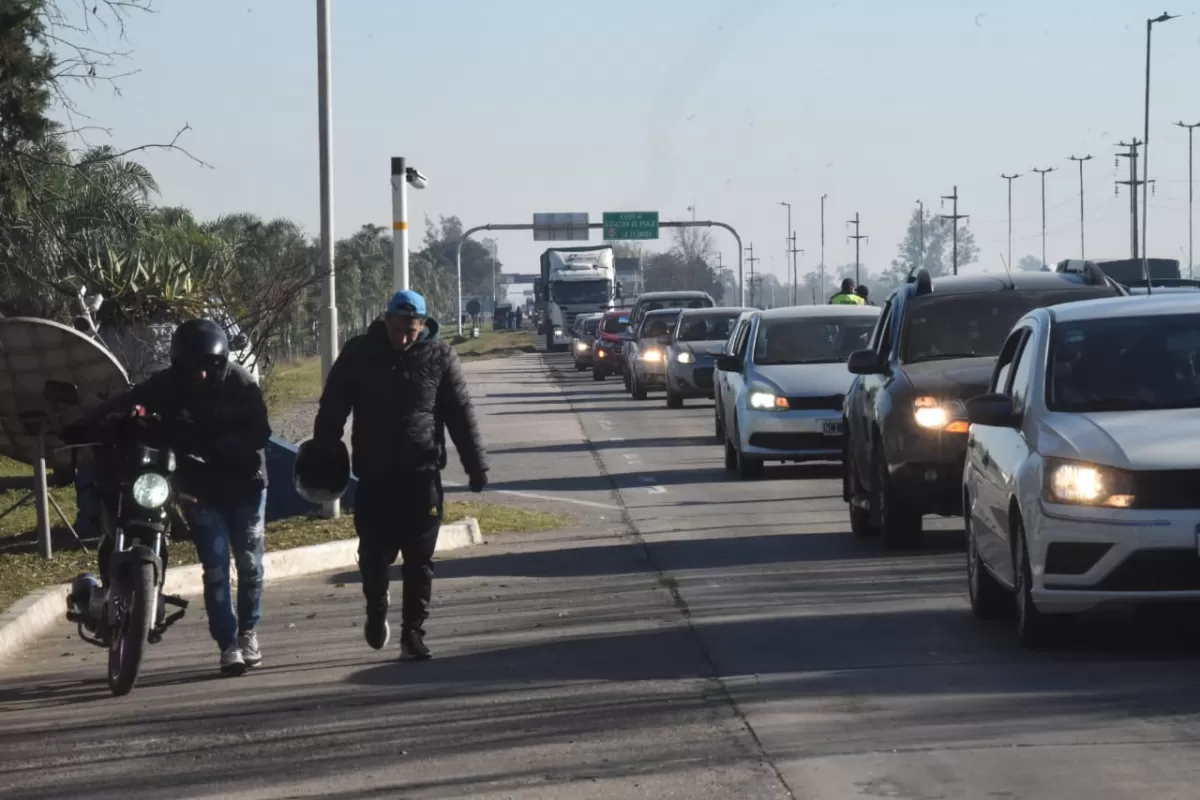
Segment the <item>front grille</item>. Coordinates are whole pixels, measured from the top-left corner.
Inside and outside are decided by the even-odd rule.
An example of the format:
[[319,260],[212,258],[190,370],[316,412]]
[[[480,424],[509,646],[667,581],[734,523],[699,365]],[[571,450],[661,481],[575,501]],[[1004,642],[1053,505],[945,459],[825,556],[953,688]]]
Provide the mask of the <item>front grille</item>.
[[1200,509],[1200,470],[1161,470],[1134,472],[1134,507],[1144,509]]
[[780,450],[840,450],[842,446],[842,436],[828,436],[818,433],[798,433],[752,433],[749,440],[749,446]]
[[618,355],[622,354],[623,350],[623,346],[621,342],[615,342],[609,346],[612,353]]
[[1200,590],[1200,556],[1193,548],[1139,550],[1133,553],[1115,569],[1095,588],[1101,591],[1127,592],[1148,591],[1185,591]]
[[839,411],[843,410],[844,395],[840,394],[824,395],[788,397],[789,410],[830,410]]
[[697,388],[704,389],[713,389],[713,367],[701,367],[693,370],[693,380]]

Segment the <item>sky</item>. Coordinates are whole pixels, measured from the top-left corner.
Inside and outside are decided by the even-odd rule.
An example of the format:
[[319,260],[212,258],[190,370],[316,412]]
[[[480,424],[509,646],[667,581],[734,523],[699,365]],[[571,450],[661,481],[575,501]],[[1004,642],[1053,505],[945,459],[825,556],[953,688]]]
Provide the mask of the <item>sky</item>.
[[[1172,122],[1200,122],[1200,0],[988,0],[897,3],[893,0],[456,0],[331,0],[334,230],[341,238],[367,222],[390,226],[389,158],[402,155],[430,179],[428,189],[408,193],[412,246],[418,250],[425,216],[456,215],[467,225],[531,222],[536,212],[588,212],[597,223],[604,211],[657,210],[663,220],[708,219],[730,223],[761,259],[756,268],[784,275],[788,201],[803,275],[821,262],[821,195],[825,204],[825,263],[831,267],[855,260],[847,221],[860,214],[863,264],[878,272],[893,259],[917,201],[946,214],[953,189],[981,248],[979,268],[1000,269],[1007,252],[1007,187],[1000,173],[1023,175],[1013,182],[1013,260],[1041,253],[1041,180],[1032,168],[1056,168],[1045,177],[1047,260],[1080,257],[1080,172],[1068,156],[1095,156],[1083,165],[1086,255],[1123,258],[1130,254],[1129,191],[1112,183],[1127,176],[1126,159],[1115,165],[1116,142],[1143,137],[1146,19],[1167,10],[1181,17],[1154,27],[1151,97],[1149,255],[1188,260],[1188,134]],[[116,86],[74,87],[78,109],[98,128],[85,141],[123,148],[169,141],[187,124],[179,143],[204,166],[181,153],[154,149],[134,154],[157,176],[164,204],[189,206],[202,220],[238,211],[294,219],[315,237],[319,232],[316,0],[154,0],[155,14],[133,14],[122,43],[100,30],[96,45],[127,51]],[[535,272],[545,244],[526,232],[498,233],[497,252],[506,272]],[[737,265],[737,246],[728,232],[712,230],[725,266]]]

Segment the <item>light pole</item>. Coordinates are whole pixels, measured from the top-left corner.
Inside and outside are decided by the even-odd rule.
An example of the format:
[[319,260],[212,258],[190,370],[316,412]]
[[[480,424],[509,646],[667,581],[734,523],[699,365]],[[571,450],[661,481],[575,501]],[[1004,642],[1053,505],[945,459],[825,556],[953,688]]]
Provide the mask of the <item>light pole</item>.
[[416,169],[407,165],[404,157],[392,157],[391,162],[391,181],[393,204],[393,288],[395,292],[410,289],[407,206],[407,185],[411,184],[416,189],[425,189],[428,184],[427,178]]
[[1045,175],[1055,170],[1054,167],[1043,169],[1034,168],[1030,171],[1037,173],[1041,176],[1041,211],[1042,239],[1042,263],[1044,267],[1047,264],[1046,257],[1046,217],[1045,194]]
[[1143,274],[1149,287],[1150,276],[1148,262],[1147,234],[1148,218],[1148,196],[1150,176],[1148,163],[1149,145],[1150,92],[1151,58],[1151,34],[1153,24],[1167,21],[1176,17],[1165,12],[1156,18],[1147,19],[1146,32],[1146,61],[1145,84],[1144,125],[1142,165],[1142,170],[1144,178],[1142,204],[1142,230],[1141,241],[1143,264]]
[[1079,166],[1080,192],[1080,220],[1081,226],[1080,231],[1081,253],[1081,260],[1086,258],[1085,251],[1084,197],[1083,163],[1094,158],[1090,154],[1084,157],[1069,156],[1070,160],[1078,162]]
[[1196,127],[1200,127],[1200,123],[1188,124],[1181,122],[1174,123],[1188,131],[1188,166],[1189,222],[1188,226],[1189,234],[1189,247],[1188,252],[1189,270],[1188,274],[1189,280],[1193,278],[1194,257],[1193,250],[1193,208],[1194,190],[1193,167],[1193,132]]
[[791,219],[791,204],[787,202],[782,201],[778,204],[787,208],[787,235],[785,235],[785,269],[793,273],[793,281],[792,302],[795,303],[795,283],[793,259],[791,251],[795,244],[790,239],[792,230]]
[[[1008,227],[1007,240],[1008,264],[1007,266],[1010,271],[1012,267],[1012,254],[1011,250],[1012,242],[1012,181],[1020,177],[1019,173],[1011,175],[1001,174],[1000,177],[1006,180],[1008,185],[1007,198]],[[1045,263],[1044,254],[1043,255],[1043,264]]]
[[[320,341],[322,384],[326,379],[338,353],[338,327],[336,303],[336,283],[334,266],[332,175],[330,44],[330,13],[328,0],[316,0],[317,22],[318,98],[320,223],[321,233],[320,266],[324,273],[320,322]],[[323,507],[323,513],[330,518],[339,518],[341,501],[335,500]]]
[[828,195],[824,193],[821,197],[821,205],[820,226],[821,232],[820,237],[821,253],[820,258],[819,275],[820,296],[824,302],[825,295],[825,235],[825,201]]

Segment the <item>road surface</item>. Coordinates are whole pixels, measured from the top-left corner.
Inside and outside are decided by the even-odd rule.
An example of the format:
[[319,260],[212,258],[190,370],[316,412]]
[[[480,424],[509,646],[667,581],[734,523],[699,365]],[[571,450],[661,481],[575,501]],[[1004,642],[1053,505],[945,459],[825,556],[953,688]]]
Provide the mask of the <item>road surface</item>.
[[[439,562],[429,637],[435,660],[406,665],[363,644],[361,598],[353,571],[269,585],[261,634],[267,661],[260,671],[232,681],[214,678],[216,655],[198,610],[149,653],[142,683],[125,699],[107,697],[101,651],[79,644],[65,625],[0,672],[0,796],[7,798],[556,798],[904,798],[908,800],[1195,798],[1200,790],[1200,706],[1195,648],[1175,645],[1197,637],[1158,625],[1085,625],[1049,653],[1024,653],[1005,624],[978,624],[966,609],[962,544],[953,521],[938,521],[924,551],[899,557],[849,535],[836,467],[768,467],[763,481],[739,482],[723,472],[709,402],[689,402],[683,411],[668,411],[660,395],[633,402],[615,379],[596,384],[563,356],[538,354],[471,365],[470,372],[494,471],[486,499],[571,513],[577,521],[557,534],[502,536]],[[465,481],[455,463],[446,479]]]

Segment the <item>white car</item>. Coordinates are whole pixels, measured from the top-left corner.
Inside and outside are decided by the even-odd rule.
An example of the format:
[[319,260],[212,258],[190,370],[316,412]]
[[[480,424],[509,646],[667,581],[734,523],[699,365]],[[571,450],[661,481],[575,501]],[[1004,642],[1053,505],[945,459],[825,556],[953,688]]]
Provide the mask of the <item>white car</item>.
[[966,402],[970,425],[963,483],[969,593],[973,613],[984,620],[1009,613],[1015,596],[1018,637],[1026,647],[1045,642],[1051,616],[1130,607],[1156,602],[1200,601],[1200,296],[1196,292],[1080,301],[1032,311],[1017,322],[1000,354],[988,393]]
[[765,461],[795,462],[842,459],[843,450],[843,402],[854,377],[845,366],[850,353],[867,345],[880,313],[879,307],[851,305],[789,307],[744,313],[738,320],[728,354],[718,358],[714,382],[720,408],[718,421],[725,447],[725,466],[743,479],[760,477]]

